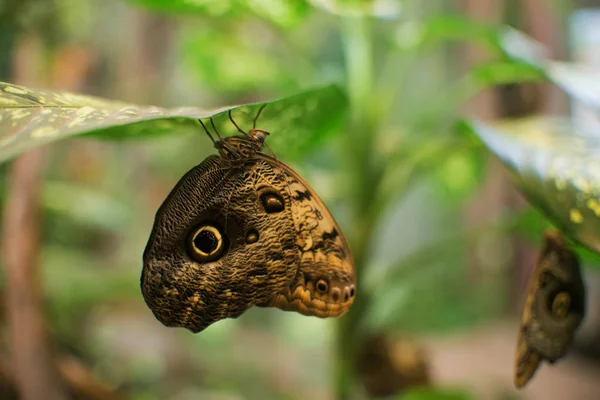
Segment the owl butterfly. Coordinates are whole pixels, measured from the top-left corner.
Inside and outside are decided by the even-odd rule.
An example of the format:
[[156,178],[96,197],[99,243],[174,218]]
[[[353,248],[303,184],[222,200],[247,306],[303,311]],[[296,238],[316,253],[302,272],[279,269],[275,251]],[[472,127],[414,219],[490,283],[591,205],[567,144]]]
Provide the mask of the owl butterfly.
[[220,154],[212,155],[184,175],[172,190],[157,212],[153,228],[144,252],[141,288],[146,303],[160,322],[169,327],[183,327],[195,333],[224,318],[236,318],[252,306],[271,307],[323,318],[339,316],[348,310],[355,298],[356,290],[353,259],[344,236],[330,212],[308,183],[286,164],[262,152],[268,132],[256,128],[256,122],[264,106],[256,115],[252,129],[246,133],[235,123],[229,110],[229,119],[242,135],[221,138],[211,118],[211,124],[219,140],[214,139],[204,124],[200,122]]
[[585,291],[577,257],[567,246],[559,232],[549,231],[544,234],[543,243],[529,286],[523,309],[515,356],[515,386],[520,389],[531,379],[541,362],[545,360],[552,364],[565,355],[573,339],[574,334],[584,316],[585,310]]

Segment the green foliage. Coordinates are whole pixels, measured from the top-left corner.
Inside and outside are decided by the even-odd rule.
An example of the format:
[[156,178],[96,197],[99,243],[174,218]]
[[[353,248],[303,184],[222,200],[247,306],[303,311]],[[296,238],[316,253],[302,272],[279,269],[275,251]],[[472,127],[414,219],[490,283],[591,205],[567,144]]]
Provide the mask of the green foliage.
[[499,157],[512,172],[518,186],[534,206],[538,208],[565,233],[580,243],[595,251],[600,253],[600,209],[598,192],[600,194],[600,166],[597,156],[597,137],[583,135],[570,125],[568,121],[563,119],[538,118],[514,123],[497,128],[478,122],[472,125],[473,130],[491,151]]
[[416,389],[410,391],[402,396],[398,397],[398,400],[475,400],[474,396],[466,391],[447,389],[444,390],[440,389]]
[[[368,318],[369,326],[383,327],[417,335],[424,333],[444,333],[460,330],[492,319],[502,314],[504,307],[502,293],[506,288],[506,266],[511,258],[510,251],[506,251],[505,242],[501,238],[514,229],[515,224],[520,221],[520,215],[505,215],[471,229],[464,229],[457,232],[452,230],[415,247],[407,254],[396,258],[382,268],[378,268],[381,272],[364,283],[366,287],[373,290],[374,306]],[[466,291],[464,287],[465,278],[473,268],[472,260],[467,256],[469,248],[475,254],[477,267],[487,271],[475,286]],[[457,224],[450,218],[446,217],[442,219],[449,225]]]
[[583,103],[596,109],[600,109],[600,75],[597,70],[586,66],[569,63],[557,62],[547,63],[546,70],[549,79],[553,81],[558,86],[573,98]]
[[[600,252],[600,220],[600,207],[596,206],[600,189],[600,177],[596,177],[598,137],[594,125],[576,125],[567,118],[547,117],[503,124],[497,129],[480,122],[473,122],[471,128],[492,153],[499,157],[512,172],[516,183],[533,206],[537,208],[559,229],[585,248],[581,250],[590,259],[589,250]],[[532,68],[530,72],[532,77],[539,74],[559,87],[575,100],[593,109],[600,109],[600,76],[592,69],[576,64],[552,61],[545,56],[543,47],[518,31],[512,29],[507,31],[502,42],[508,56],[521,60]],[[507,74],[509,81],[512,76]]]
[[[171,109],[136,105],[65,93],[44,92],[7,84],[0,87],[0,160],[5,160],[28,149],[65,138],[79,136],[107,139],[140,139],[161,134],[161,140],[135,144],[100,142],[110,148],[99,174],[85,182],[69,182],[61,175],[44,183],[44,279],[53,328],[67,347],[91,347],[96,371],[115,386],[129,384],[135,398],[194,397],[242,393],[255,398],[310,398],[307,388],[327,386],[328,349],[342,349],[333,365],[343,364],[356,346],[349,334],[366,326],[410,333],[439,332],[468,327],[497,315],[503,308],[509,276],[499,265],[510,260],[504,237],[513,230],[536,245],[547,222],[534,208],[467,231],[460,227],[461,207],[485,176],[484,146],[470,137],[453,134],[453,124],[464,102],[482,90],[500,85],[549,80],[589,105],[599,104],[592,75],[575,66],[548,61],[540,45],[510,27],[490,25],[451,14],[441,14],[429,3],[388,0],[128,0],[144,10],[169,14],[169,23],[178,23],[169,45],[176,50],[167,61],[176,67],[168,82],[163,75],[153,82],[174,98],[192,97],[202,104],[235,104],[297,92],[301,88],[338,80],[347,72],[346,85],[352,108],[349,113],[345,90],[332,85],[273,101],[207,110],[196,107]],[[331,208],[349,238],[360,268],[360,298],[350,314],[341,320],[338,337],[329,337],[332,324],[287,313],[252,310],[235,321],[223,321],[198,336],[167,330],[184,368],[168,371],[169,358],[154,341],[134,357],[128,347],[112,347],[95,336],[109,335],[115,341],[127,335],[125,303],[134,304],[136,318],[148,311],[139,295],[140,258],[156,207],[183,172],[214,150],[196,119],[201,118],[212,132],[211,116],[220,135],[240,134],[229,120],[227,110],[242,129],[249,130],[261,104],[267,104],[256,126],[271,132],[267,143],[281,161],[294,163]],[[496,154],[535,170],[522,154],[525,148],[539,161],[548,149],[539,142],[505,138],[509,133],[470,123],[488,146],[492,137]],[[298,386],[284,389],[268,380],[273,374],[280,383],[280,360],[266,357],[256,337],[266,337],[269,351],[281,340]],[[490,59],[461,75],[451,67],[459,64],[455,43],[472,43],[488,51]],[[81,334],[82,319],[94,319],[99,305],[124,318]],[[458,391],[417,390],[406,394],[405,399],[471,399]],[[476,260],[481,277],[465,291],[465,280],[474,263],[467,255],[483,252],[490,259]],[[544,175],[529,184],[541,192],[542,202],[548,202]],[[153,324],[140,338],[159,336],[166,332]],[[387,215],[403,206],[405,217],[389,222]],[[582,196],[577,178],[571,176],[574,201]],[[568,140],[550,151],[570,149],[575,143]],[[124,49],[115,44],[113,52],[123,59]],[[78,159],[71,168],[79,169],[87,160]],[[140,171],[122,174],[134,164]],[[110,12],[109,26],[119,23]],[[111,183],[99,188],[102,178]],[[424,185],[430,190],[417,193]]]
[[[6,159],[37,146],[68,137],[85,134],[114,139],[166,134],[176,131],[201,131],[198,119],[207,119],[213,116],[222,134],[227,134],[225,127],[227,116],[223,109],[208,111],[193,107],[169,109],[151,106],[139,106],[69,93],[40,91],[2,82],[0,91],[0,160]],[[285,140],[286,146],[281,150],[291,157],[316,145],[329,133],[336,129],[345,116],[345,96],[338,86],[329,86],[304,92],[281,100],[259,103],[246,107],[233,107],[238,125],[249,127],[259,106],[268,104],[260,122],[263,129],[278,129],[274,145]],[[228,131],[235,133],[230,123]],[[309,113],[312,118],[305,118]]]
[[332,14],[340,16],[370,16],[389,19],[398,17],[402,10],[402,6],[401,1],[395,0],[310,0],[311,4]]
[[273,0],[266,2],[262,0],[196,0],[192,1],[186,0],[127,0],[131,3],[142,6],[156,12],[181,14],[196,13],[200,15],[206,15],[214,18],[225,17],[229,18],[240,17],[245,17],[250,13],[281,26],[290,27],[295,25],[303,19],[310,9],[305,0],[296,0],[292,1],[284,0]]
[[131,223],[133,219],[132,210],[126,205],[101,191],[68,182],[48,181],[44,182],[43,193],[45,210],[62,219],[69,219],[83,226],[109,231],[115,231],[123,224]]
[[297,80],[298,76],[292,67],[281,62],[286,58],[276,57],[263,51],[259,40],[254,41],[241,29],[236,36],[227,31],[202,28],[185,29],[182,38],[182,52],[185,56],[184,61],[187,68],[201,83],[218,92],[234,94],[243,93],[254,90],[259,90],[269,92],[277,90],[294,90],[301,84]]

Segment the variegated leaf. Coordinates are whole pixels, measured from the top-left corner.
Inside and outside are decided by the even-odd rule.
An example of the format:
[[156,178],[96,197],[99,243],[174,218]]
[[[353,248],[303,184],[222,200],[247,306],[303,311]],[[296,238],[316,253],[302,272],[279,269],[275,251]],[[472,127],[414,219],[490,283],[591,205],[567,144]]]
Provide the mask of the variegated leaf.
[[594,108],[600,111],[600,73],[597,69],[587,65],[558,62],[552,62],[547,65],[546,69],[548,77],[558,86],[570,96],[586,105]]
[[221,136],[237,132],[227,116],[227,110],[232,109],[237,124],[248,131],[260,105],[268,104],[257,123],[260,129],[271,130],[270,144],[284,155],[293,158],[315,146],[328,134],[334,131],[344,119],[346,108],[346,98],[340,88],[334,85],[318,88],[278,100],[268,102],[206,110],[196,107],[165,108],[135,105],[71,93],[36,90],[0,82],[0,162],[34,147],[68,137],[85,134],[114,139],[162,134],[178,131],[193,130],[205,135],[197,119],[213,118]]
[[402,8],[398,1],[390,0],[371,0],[367,1],[361,0],[308,0],[313,6],[324,10],[334,15],[347,16],[370,16],[385,19],[391,19],[396,18],[400,15]]
[[600,155],[599,138],[595,136],[586,136],[576,130],[568,119],[556,118],[537,118],[502,124],[495,127],[479,122],[473,122],[471,128],[483,142],[512,172],[518,186],[532,205],[536,207],[565,234],[594,252],[600,253]]
[[517,30],[508,27],[501,30],[498,36],[499,47],[511,58],[518,59],[531,64],[536,65],[544,70],[547,79],[552,82],[568,94],[571,98],[599,111],[600,109],[600,72],[592,66],[579,63],[569,63],[550,59],[548,55],[549,51],[543,45],[532,38]]

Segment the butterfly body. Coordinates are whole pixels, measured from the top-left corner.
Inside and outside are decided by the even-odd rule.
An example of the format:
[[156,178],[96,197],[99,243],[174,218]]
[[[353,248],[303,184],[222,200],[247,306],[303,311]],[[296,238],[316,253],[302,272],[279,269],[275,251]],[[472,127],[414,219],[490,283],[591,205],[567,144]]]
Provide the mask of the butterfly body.
[[320,317],[335,317],[347,311],[355,298],[355,277],[352,256],[339,227],[324,204],[306,182],[289,166],[261,152],[268,132],[253,128],[248,134],[223,138],[214,143],[220,154],[210,156],[182,177],[157,212],[153,229],[144,253],[144,265],[141,280],[142,292],[146,302],[155,315],[164,325],[185,327],[193,332],[199,332],[220,319],[237,317],[252,306],[273,307]]

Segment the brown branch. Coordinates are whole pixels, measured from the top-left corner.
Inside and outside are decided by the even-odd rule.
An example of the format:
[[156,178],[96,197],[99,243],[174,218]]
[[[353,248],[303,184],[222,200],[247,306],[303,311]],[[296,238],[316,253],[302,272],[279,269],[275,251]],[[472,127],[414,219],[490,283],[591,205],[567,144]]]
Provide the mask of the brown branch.
[[20,396],[24,400],[60,400],[68,398],[52,356],[44,318],[41,284],[38,275],[37,266],[40,249],[40,191],[43,169],[43,154],[41,150],[35,150],[21,156],[14,161],[9,172],[8,193],[4,211],[2,238],[5,276],[6,315],[11,343],[14,374]]
[[[82,362],[70,355],[64,355],[57,358],[56,364],[63,380],[68,387],[73,396],[74,400],[125,400],[126,398],[118,393],[116,389],[112,389],[94,377],[94,375],[84,366]],[[16,391],[15,377],[9,367],[9,363],[4,361],[4,352],[0,349],[0,399],[5,400],[15,400],[20,399]]]

